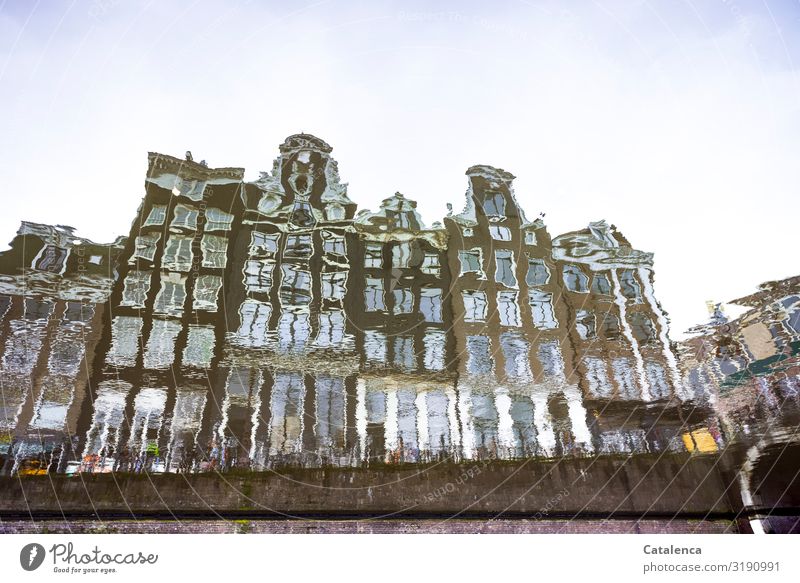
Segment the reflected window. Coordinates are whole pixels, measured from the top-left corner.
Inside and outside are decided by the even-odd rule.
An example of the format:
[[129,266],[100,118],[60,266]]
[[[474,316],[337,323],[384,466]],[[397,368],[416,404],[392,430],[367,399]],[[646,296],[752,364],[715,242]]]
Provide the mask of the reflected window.
[[197,226],[197,222],[199,214],[199,210],[193,207],[181,204],[175,206],[173,218],[170,224],[171,227],[181,228],[185,229],[196,230]]
[[555,378],[563,381],[564,377],[564,361],[558,341],[549,341],[539,344],[537,351],[537,358],[541,364],[544,375],[548,378]]
[[406,371],[413,371],[416,367],[416,355],[414,349],[414,339],[410,336],[394,336],[394,354],[393,362],[394,366]]
[[269,234],[254,231],[251,234],[250,255],[254,257],[273,257],[277,254],[280,234]]
[[365,259],[364,268],[382,268],[383,264],[383,260],[382,256],[383,250],[383,245],[380,243],[367,243],[365,247]]
[[210,367],[214,352],[216,340],[214,326],[202,326],[190,325],[188,330],[187,341],[182,358],[182,365],[197,368],[206,368]]
[[170,367],[174,360],[174,352],[176,339],[182,327],[179,321],[154,319],[148,341],[144,351],[143,362],[145,368],[154,369],[165,369]]
[[53,273],[62,273],[66,265],[66,261],[70,250],[53,245],[46,245],[37,256],[33,264],[33,268],[37,270]]
[[639,342],[645,344],[651,342],[655,339],[655,330],[651,319],[645,314],[641,312],[633,312],[630,316],[631,331],[635,339]]
[[571,291],[581,293],[588,293],[588,278],[579,266],[571,265],[565,265],[563,268],[563,275],[565,286]]
[[433,323],[442,323],[442,290],[437,288],[426,288],[421,288],[419,310],[426,322]]
[[144,222],[142,226],[152,226],[163,225],[166,219],[167,205],[153,205],[151,208],[147,218]]
[[330,300],[343,300],[346,294],[346,284],[348,273],[347,271],[324,273],[321,276],[321,282],[322,298]]
[[484,212],[489,217],[495,217],[500,218],[505,217],[505,198],[503,194],[498,192],[486,192],[483,205]]
[[312,227],[317,223],[311,206],[308,202],[296,200],[294,204],[290,220],[292,224],[302,227]]
[[186,292],[185,287],[186,277],[176,273],[163,273],[161,279],[161,287],[156,297],[153,312],[157,314],[161,314],[178,317],[183,315],[184,306],[186,298]]
[[498,310],[501,326],[521,327],[520,311],[517,301],[518,292],[500,291],[497,298],[498,304]]
[[602,327],[604,336],[609,340],[618,340],[621,334],[619,320],[616,315],[609,312],[607,312],[602,315]]
[[385,309],[384,296],[384,279],[365,277],[365,289],[364,293],[365,301],[365,309],[367,312],[384,311]]
[[269,293],[272,285],[272,274],[275,263],[262,259],[251,259],[246,261],[244,270],[245,280],[245,284],[248,292],[255,293]]
[[515,273],[516,267],[512,250],[507,250],[499,249],[495,251],[496,270],[495,277],[496,282],[503,284],[507,287],[516,288],[518,285]]
[[509,228],[503,226],[493,225],[489,225],[489,232],[492,239],[500,241],[511,241],[511,232]]
[[473,229],[468,227],[464,227],[463,229],[462,227],[462,233],[463,237],[472,237],[474,233]]
[[200,275],[195,282],[193,306],[193,310],[198,310],[210,312],[217,312],[217,298],[223,282],[222,277],[213,275]]
[[590,394],[594,397],[602,398],[603,397],[610,397],[613,391],[613,386],[608,378],[606,361],[600,358],[592,357],[585,357],[584,362],[587,372],[586,377]]
[[425,349],[424,356],[424,366],[427,371],[437,371],[444,370],[445,366],[445,357],[446,335],[444,331],[440,330],[428,330],[424,333],[423,341]]
[[272,310],[271,304],[251,299],[247,299],[242,303],[239,310],[240,320],[240,326],[237,334],[239,341],[247,345],[256,347],[261,346],[265,343],[265,337]]
[[387,361],[387,342],[385,334],[372,330],[366,330],[364,333],[364,352],[367,363],[375,365],[385,365]]
[[480,248],[476,248],[469,250],[460,250],[458,253],[461,266],[461,274],[462,276],[468,273],[476,273],[479,279],[483,279],[485,276],[482,267],[482,252]]
[[310,234],[289,234],[286,239],[286,244],[284,253],[284,257],[289,258],[305,258],[310,257],[313,251],[312,242],[312,238]]
[[110,349],[106,357],[106,362],[110,365],[123,367],[133,367],[136,363],[136,358],[139,347],[139,340],[143,325],[143,318],[123,316],[117,316],[112,323],[112,340]]
[[558,327],[558,323],[554,312],[552,300],[552,294],[536,290],[529,290],[529,303],[531,308],[533,324],[537,329],[554,329]]
[[638,384],[635,377],[635,373],[629,360],[625,358],[615,358],[612,362],[612,370],[614,379],[617,385],[620,396],[626,399],[636,399],[640,397],[638,390]]
[[[72,301],[67,303],[67,306],[64,315],[64,320],[74,322],[89,322],[94,315],[95,311],[93,305],[79,301]],[[2,298],[0,298],[0,315],[1,317],[4,309],[2,306]]]
[[345,256],[346,254],[345,238],[343,236],[339,236],[327,231],[322,231],[321,235],[323,243],[324,252],[334,255]]
[[204,230],[207,232],[216,231],[231,231],[234,216],[233,214],[227,213],[218,208],[210,207],[205,211],[205,226]]
[[41,300],[34,298],[25,298],[25,319],[30,321],[44,319],[48,319],[53,309],[53,303],[48,300]]
[[434,253],[425,253],[421,267],[421,271],[426,274],[432,275],[439,277],[441,272],[440,267],[440,262],[438,254]]
[[159,233],[151,233],[135,237],[135,247],[132,259],[138,258],[153,262],[154,259],[158,242],[161,236]]
[[592,284],[592,290],[595,294],[608,296],[612,295],[610,283],[608,277],[604,274],[599,273],[595,273],[593,277]]
[[488,303],[486,293],[482,291],[463,290],[462,295],[465,311],[464,322],[483,322],[486,320]]
[[402,242],[400,243],[396,243],[392,248],[392,266],[395,268],[407,268],[411,259],[412,250],[410,242]]
[[193,236],[189,235],[171,235],[166,243],[162,261],[162,267],[167,270],[174,271],[188,272],[191,268],[193,257],[192,244],[193,240]]
[[645,363],[645,372],[650,388],[650,396],[654,399],[668,399],[670,395],[670,387],[664,368],[657,362],[649,360]]
[[302,312],[296,313],[284,309],[278,322],[278,348],[283,352],[288,352],[301,353],[305,351],[306,346],[311,338],[311,324],[309,314]]
[[525,233],[525,244],[530,246],[534,246],[537,245],[537,240],[536,233],[533,231],[528,231],[526,232]]
[[407,288],[395,288],[393,291],[394,302],[393,311],[394,315],[411,313],[413,311],[414,301],[414,295],[412,290]]
[[293,265],[289,264],[281,264],[282,277],[281,288],[280,292],[281,296],[281,302],[286,305],[306,305],[310,303],[312,298],[311,293],[311,289],[312,281],[310,272],[306,270],[300,269]]
[[206,234],[201,238],[202,264],[203,267],[216,268],[222,269],[227,265],[227,250],[228,240],[226,237]]
[[595,338],[596,336],[596,321],[594,313],[588,310],[576,310],[576,329],[581,339],[585,340]]
[[545,285],[549,282],[550,276],[550,272],[543,259],[533,258],[529,258],[528,263],[528,270],[526,276],[526,283],[530,286],[540,286]]
[[136,308],[144,308],[150,286],[152,271],[138,271],[132,270],[127,275],[125,279],[122,300],[119,305]]
[[467,363],[466,366],[469,374],[474,375],[486,375],[491,374],[492,370],[493,362],[490,351],[490,341],[488,337],[484,336],[466,336]]
[[323,348],[334,347],[339,347],[343,344],[345,337],[345,319],[344,312],[340,310],[334,310],[330,312],[321,312],[319,315],[319,326],[318,333],[315,345]]
[[529,354],[530,347],[528,342],[516,332],[505,332],[500,337],[500,344],[503,354],[503,358],[505,362],[505,372],[508,377],[520,379],[532,379],[532,375],[530,367]]
[[619,279],[621,291],[624,296],[636,303],[640,303],[642,299],[640,285],[632,269],[621,270]]
[[172,191],[175,196],[184,196],[194,201],[198,201],[202,200],[206,184],[204,181],[192,180],[185,180],[177,177],[175,186]]
[[346,213],[345,208],[341,205],[337,203],[332,203],[327,205],[325,210],[326,214],[327,220],[331,221],[344,220],[346,217]]

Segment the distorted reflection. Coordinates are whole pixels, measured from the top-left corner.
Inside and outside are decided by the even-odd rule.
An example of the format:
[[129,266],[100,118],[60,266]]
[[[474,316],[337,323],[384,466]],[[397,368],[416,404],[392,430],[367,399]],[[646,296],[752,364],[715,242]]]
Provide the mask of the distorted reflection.
[[194,472],[245,468],[256,471],[282,466],[351,466],[473,460],[648,454],[666,452],[716,453],[731,445],[790,442],[800,417],[800,277],[770,283],[736,302],[751,309],[733,322],[715,305],[710,319],[679,344],[669,341],[667,316],[654,295],[653,255],[634,249],[617,229],[604,221],[552,238],[541,219],[529,221],[515,199],[512,174],[489,166],[470,167],[464,210],[426,227],[411,200],[399,192],[384,200],[377,211],[360,210],[349,197],[328,143],[302,133],[286,139],[274,164],[254,182],[245,182],[241,168],[215,168],[160,154],[150,154],[146,195],[129,235],[104,246],[79,237],[68,227],[23,223],[9,250],[0,255],[0,383],[0,466],[4,474],[59,472]]

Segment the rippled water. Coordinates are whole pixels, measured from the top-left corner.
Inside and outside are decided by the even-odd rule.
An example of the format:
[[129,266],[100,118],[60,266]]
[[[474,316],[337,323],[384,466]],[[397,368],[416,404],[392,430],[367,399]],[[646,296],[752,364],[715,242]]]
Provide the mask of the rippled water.
[[466,208],[427,228],[411,200],[399,194],[385,200],[378,212],[356,211],[326,144],[311,135],[287,137],[273,171],[252,184],[243,181],[240,169],[216,169],[152,153],[146,195],[129,236],[107,246],[76,237],[69,228],[24,223],[10,250],[0,256],[1,351],[0,456],[3,474],[133,471],[168,472],[417,463],[445,460],[514,459],[680,452],[716,453],[732,445],[794,443],[800,388],[800,286],[797,278],[772,283],[743,301],[752,311],[730,323],[718,312],[679,345],[669,340],[667,315],[656,298],[652,255],[634,249],[619,231],[602,221],[552,238],[541,219],[529,221],[517,204],[509,172],[486,166],[470,167]]

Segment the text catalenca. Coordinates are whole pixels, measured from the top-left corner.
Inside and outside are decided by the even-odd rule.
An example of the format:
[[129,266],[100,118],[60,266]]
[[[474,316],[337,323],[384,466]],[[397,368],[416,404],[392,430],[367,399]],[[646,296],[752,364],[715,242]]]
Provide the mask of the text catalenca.
[[701,548],[697,547],[677,547],[672,545],[668,546],[652,546],[648,544],[643,547],[644,554],[664,554],[668,555],[675,554],[702,554]]

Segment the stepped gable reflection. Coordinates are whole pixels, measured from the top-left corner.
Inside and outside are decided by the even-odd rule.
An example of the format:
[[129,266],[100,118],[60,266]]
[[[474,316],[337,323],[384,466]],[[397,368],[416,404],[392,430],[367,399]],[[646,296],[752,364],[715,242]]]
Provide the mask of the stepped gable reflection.
[[[718,451],[732,435],[713,407],[726,399],[719,374],[743,355],[712,356],[725,341],[718,330],[682,346],[682,358],[696,347],[690,369],[682,366],[668,335],[668,319],[654,293],[653,255],[634,249],[615,227],[600,220],[581,230],[551,238],[541,217],[529,220],[516,201],[511,173],[484,164],[468,168],[464,209],[426,227],[413,200],[398,192],[382,201],[377,211],[356,210],[327,143],[306,133],[286,138],[270,170],[249,183],[242,168],[214,168],[194,161],[150,152],[144,198],[127,237],[105,246],[76,237],[69,228],[24,223],[10,249],[0,255],[0,294],[3,409],[0,418],[0,453],[3,473],[138,471],[175,472],[305,466],[417,463],[439,460],[507,459],[686,451]],[[769,351],[759,339],[759,362],[784,352],[796,336]],[[746,333],[747,338],[767,338],[762,328]]]

